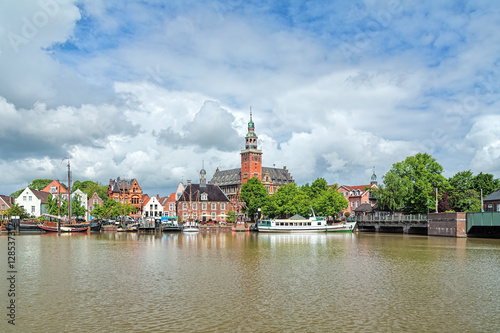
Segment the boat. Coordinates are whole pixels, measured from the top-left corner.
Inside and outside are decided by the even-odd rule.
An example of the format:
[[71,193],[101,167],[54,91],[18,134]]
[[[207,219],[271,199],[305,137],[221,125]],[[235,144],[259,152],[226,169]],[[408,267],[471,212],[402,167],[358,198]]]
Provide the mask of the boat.
[[289,219],[271,219],[258,221],[257,227],[257,231],[262,232],[353,232],[356,222],[344,222],[328,225],[326,217],[319,217],[313,216],[307,219],[306,219],[298,215],[296,215]]
[[199,223],[195,222],[186,222],[183,224],[182,231],[185,232],[198,232],[200,229]]
[[355,228],[356,224],[356,222],[354,221],[352,222],[344,222],[334,223],[326,227],[326,232],[353,232]]
[[181,227],[178,223],[177,218],[173,217],[162,217],[162,231],[166,232],[177,231],[181,231],[182,229]]
[[249,229],[248,224],[243,221],[238,221],[232,226],[231,230],[237,232],[241,231],[246,232],[244,231],[249,231]]
[[[63,224],[61,223],[60,227],[60,231],[63,232],[84,232],[88,230],[90,226],[86,225],[82,225],[74,224],[75,225],[67,224]],[[42,224],[39,224],[38,227],[43,230],[47,232],[58,232],[57,222],[51,222],[47,221]]]
[[[38,232],[42,231],[38,226],[39,224],[40,223],[34,220],[22,220],[20,221],[19,222],[19,231],[22,232]],[[13,223],[10,221],[5,224],[6,231],[15,231],[15,227]]]

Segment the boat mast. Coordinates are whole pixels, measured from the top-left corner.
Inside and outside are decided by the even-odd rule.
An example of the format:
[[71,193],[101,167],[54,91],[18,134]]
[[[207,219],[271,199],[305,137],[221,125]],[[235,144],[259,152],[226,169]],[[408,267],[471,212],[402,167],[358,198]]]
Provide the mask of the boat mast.
[[68,159],[68,197],[68,218],[70,224],[71,222],[71,179],[70,164],[70,160]]

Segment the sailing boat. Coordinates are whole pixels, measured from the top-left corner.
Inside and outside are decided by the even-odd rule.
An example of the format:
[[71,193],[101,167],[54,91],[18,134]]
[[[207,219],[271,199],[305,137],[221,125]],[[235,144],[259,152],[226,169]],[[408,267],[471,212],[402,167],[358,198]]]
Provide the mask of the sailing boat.
[[[188,186],[190,186],[189,201],[189,216],[188,221],[183,223],[182,231],[185,232],[192,233],[201,231],[200,230],[199,222],[198,224],[193,218],[192,213],[192,201],[191,203],[192,196],[191,189],[191,185]],[[184,192],[183,196],[185,200]]]

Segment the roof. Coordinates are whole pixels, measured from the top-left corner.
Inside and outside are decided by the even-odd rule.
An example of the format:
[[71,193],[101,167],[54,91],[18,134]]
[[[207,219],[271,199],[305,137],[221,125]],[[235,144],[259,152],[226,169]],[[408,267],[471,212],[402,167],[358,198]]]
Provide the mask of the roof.
[[[233,169],[220,171],[216,171],[209,183],[215,184],[217,182],[218,186],[241,185],[241,168],[236,168],[238,169]],[[270,180],[268,181],[275,185],[283,185],[295,182],[287,169],[281,168],[276,168],[262,167],[262,173],[263,181],[265,176],[269,176]]]
[[497,189],[499,190],[493,192],[483,199],[483,201],[487,201],[500,200],[500,189]]
[[225,170],[221,171],[217,170],[213,176],[209,183],[214,184],[217,182],[218,186],[236,185],[240,185],[241,183],[241,167],[236,169]]
[[198,184],[191,184],[186,187],[183,193],[177,201],[183,201],[201,202],[201,194],[206,193],[207,195],[207,200],[203,200],[203,202],[228,202],[230,201],[220,188],[221,187],[211,184],[206,184],[203,188]]
[[10,206],[15,203],[15,199],[13,197],[2,195],[0,195],[0,199],[4,202],[9,206]]
[[364,203],[362,204],[353,211],[357,213],[360,212],[371,212],[373,211],[373,207],[369,204],[368,203]]
[[31,189],[32,193],[39,199],[40,199],[42,204],[47,203],[48,197],[51,194],[46,192],[35,190],[36,189]]
[[135,178],[133,179],[120,179],[120,177],[119,177],[115,180],[110,180],[110,185],[112,193],[113,192],[119,192],[124,190],[126,191],[130,191],[130,189],[136,180]]
[[262,167],[262,176],[264,177],[268,175],[270,176],[271,182],[275,185],[283,185],[291,183],[295,182],[294,181],[287,169],[283,168],[276,168]]

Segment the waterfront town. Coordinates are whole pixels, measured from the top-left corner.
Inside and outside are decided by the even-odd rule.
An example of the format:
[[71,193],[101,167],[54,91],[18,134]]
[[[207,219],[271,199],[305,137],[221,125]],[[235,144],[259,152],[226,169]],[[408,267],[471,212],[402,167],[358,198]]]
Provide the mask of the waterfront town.
[[[255,210],[248,209],[251,204],[242,196],[243,188],[256,180],[261,187],[265,189],[266,197],[275,198],[280,196],[280,188],[292,185],[297,188],[290,171],[286,168],[263,167],[263,152],[258,147],[258,137],[255,131],[255,127],[251,111],[244,147],[241,151],[241,167],[228,170],[215,170],[211,179],[207,180],[207,171],[202,167],[199,173],[199,182],[188,180],[186,184],[179,182],[176,191],[166,196],[143,193],[139,179],[123,179],[119,177],[109,180],[107,187],[90,181],[85,182],[75,181],[73,188],[80,186],[71,192],[71,180],[68,176],[68,185],[64,185],[60,180],[37,180],[44,185],[39,189],[28,186],[13,196],[0,195],[1,212],[2,220],[8,221],[14,208],[22,209],[24,216],[34,219],[58,218],[70,216],[88,222],[105,219],[114,221],[118,215],[121,221],[135,221],[156,220],[195,221],[204,225],[231,226],[238,221],[253,222],[264,215],[270,215],[288,218],[294,214],[303,213],[304,209],[274,212],[262,207],[257,218]],[[380,225],[366,220],[378,216],[396,215],[399,221],[404,215],[403,203],[392,205],[403,198],[394,195],[390,181],[379,187],[374,170],[369,183],[358,185],[346,185],[328,184],[322,179],[315,180],[312,186],[337,195],[329,197],[327,205],[332,209],[324,210],[318,209],[320,214],[327,215],[330,222],[337,222],[357,219],[359,229],[362,225],[380,230]],[[450,213],[461,212],[500,212],[500,197],[499,180],[488,174],[475,176],[470,171],[457,174],[449,182],[458,184],[463,187],[468,182],[482,182],[480,202],[474,189],[463,189],[468,197],[453,198],[453,194],[446,192],[439,197],[437,187],[435,191],[434,212]],[[415,230],[423,227],[421,221],[425,220],[425,229],[428,229],[429,197],[424,207],[417,207],[412,211],[408,211],[408,205],[405,213],[426,213],[425,218],[417,217],[413,226]],[[110,214],[111,208],[105,211],[106,201],[121,204],[119,209],[114,209],[114,214]],[[417,154],[414,158],[427,160],[423,163],[436,163],[426,154]],[[61,213],[61,203],[66,200],[66,214]],[[483,187],[489,189],[487,197],[483,198]],[[68,209],[67,201],[70,196],[73,208]],[[409,232],[410,226],[405,225],[403,231]],[[96,185],[86,188],[83,183]],[[99,191],[89,192],[89,189],[100,189]],[[450,205],[455,205],[458,209],[453,210]],[[394,217],[383,217],[388,221]],[[496,219],[490,226],[496,226]],[[313,208],[312,201],[307,204]],[[456,227],[452,230],[457,235]],[[463,230],[457,232],[464,234]]]

